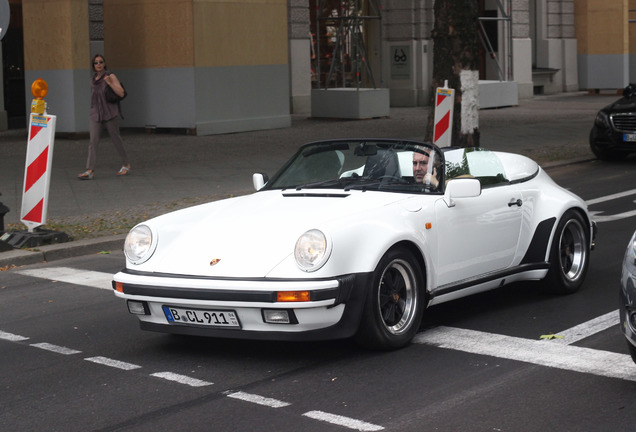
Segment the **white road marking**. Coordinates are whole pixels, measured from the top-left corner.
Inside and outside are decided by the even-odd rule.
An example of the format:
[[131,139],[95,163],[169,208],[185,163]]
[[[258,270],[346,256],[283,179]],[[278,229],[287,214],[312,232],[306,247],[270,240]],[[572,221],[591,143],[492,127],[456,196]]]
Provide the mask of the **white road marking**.
[[98,356],[94,357],[86,358],[85,360],[104,365],[124,370],[132,370],[141,368],[141,366],[125,362],[107,358],[105,357]]
[[227,393],[227,396],[233,398],[273,408],[277,408],[286,407],[292,404],[286,402],[271,398],[267,398],[262,396],[247,393],[239,391]]
[[34,277],[73,284],[98,288],[108,290],[112,290],[112,279],[113,275],[110,273],[82,270],[65,267],[48,267],[50,268],[27,269],[17,270],[16,273]]
[[[594,221],[599,222],[609,222],[626,218],[636,216],[636,210],[629,211],[612,215],[601,215],[605,211],[589,211],[590,215]],[[624,198],[624,197],[636,194],[636,189],[626,191],[617,193],[601,197],[595,199],[587,200],[586,203],[589,206],[600,203],[616,199]]]
[[588,200],[586,202],[587,205],[591,205],[612,200],[622,198],[631,195],[635,195],[636,193],[636,189],[626,191],[617,193],[610,195],[605,196],[594,199]]
[[35,344],[31,344],[31,346],[42,349],[61,354],[66,355],[71,355],[81,353],[81,351],[76,350],[61,346],[55,345],[48,343],[37,343]]
[[16,342],[28,340],[30,338],[2,331],[0,331],[0,339],[7,340],[7,341]]
[[438,327],[419,334],[415,337],[414,342],[431,345],[438,347],[506,359],[595,375],[632,381],[636,381],[636,366],[629,355],[569,345],[555,344],[551,341],[533,340],[464,329],[445,327]]
[[604,211],[589,211],[590,215],[594,221],[599,222],[609,222],[618,220],[634,216],[636,216],[636,210],[630,211],[613,215],[605,215],[607,216],[600,215]]
[[341,426],[360,431],[376,431],[383,430],[384,427],[377,425],[346,417],[332,414],[320,411],[310,411],[303,414],[304,416],[317,420]]
[[200,380],[186,376],[170,372],[151,373],[151,376],[168,380],[191,386],[192,387],[202,387],[204,386],[213,385],[213,383],[205,381]]
[[563,339],[552,339],[548,342],[554,343],[567,344],[572,344],[578,341],[586,338],[594,334],[605,330],[620,323],[619,311],[616,310],[603,315],[584,323],[578,325],[562,332],[556,333],[558,335],[563,336]]

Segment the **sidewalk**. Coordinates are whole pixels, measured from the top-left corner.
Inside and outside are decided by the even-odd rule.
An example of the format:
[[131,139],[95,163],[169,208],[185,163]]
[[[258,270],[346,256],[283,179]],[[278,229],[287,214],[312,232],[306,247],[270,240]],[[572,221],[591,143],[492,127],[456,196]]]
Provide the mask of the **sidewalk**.
[[[120,249],[129,225],[169,211],[209,201],[252,192],[252,173],[258,172],[274,173],[302,143],[322,139],[352,137],[389,137],[421,140],[425,134],[428,108],[392,108],[390,117],[366,120],[315,119],[293,115],[291,128],[201,137],[123,129],[122,134],[132,165],[130,176],[115,177],[120,164],[108,136],[104,133],[99,147],[95,177],[93,181],[79,181],[76,175],[84,170],[88,139],[74,140],[59,138],[55,140],[49,200],[47,227],[66,226],[82,227],[84,240],[40,247],[38,251],[17,251],[0,252],[0,268],[105,251]],[[581,92],[522,99],[519,106],[479,111],[480,146],[488,149],[525,154],[544,166],[594,158],[588,143],[588,135],[598,109],[618,99],[618,95],[591,95]],[[19,223],[27,139],[25,129],[0,132],[0,201],[11,209],[4,217],[5,225]]]

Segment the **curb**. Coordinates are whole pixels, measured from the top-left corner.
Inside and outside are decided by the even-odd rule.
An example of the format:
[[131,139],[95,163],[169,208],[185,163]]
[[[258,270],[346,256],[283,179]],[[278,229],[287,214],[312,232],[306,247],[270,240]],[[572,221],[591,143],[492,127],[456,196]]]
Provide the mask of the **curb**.
[[122,250],[127,233],[115,236],[81,240],[42,246],[31,250],[19,249],[0,253],[0,268],[26,265],[47,262],[85,255],[96,254],[103,251]]

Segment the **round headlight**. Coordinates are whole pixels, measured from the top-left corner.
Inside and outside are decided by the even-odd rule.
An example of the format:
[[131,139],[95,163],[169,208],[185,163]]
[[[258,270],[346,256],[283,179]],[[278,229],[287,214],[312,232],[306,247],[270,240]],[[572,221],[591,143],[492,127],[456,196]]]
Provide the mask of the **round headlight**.
[[298,265],[301,269],[308,272],[317,270],[323,266],[329,257],[329,246],[325,235],[319,230],[314,229],[306,232],[297,240],[294,253],[295,258]]
[[156,245],[156,239],[153,239],[153,234],[150,228],[145,225],[137,225],[127,235],[124,246],[124,251],[127,258],[134,264],[139,264],[145,262],[152,254]]

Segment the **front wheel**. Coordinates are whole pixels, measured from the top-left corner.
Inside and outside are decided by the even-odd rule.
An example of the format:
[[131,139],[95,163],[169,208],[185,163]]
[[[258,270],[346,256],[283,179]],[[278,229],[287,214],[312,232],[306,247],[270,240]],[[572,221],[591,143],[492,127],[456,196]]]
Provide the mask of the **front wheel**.
[[369,288],[366,299],[360,327],[356,336],[356,341],[363,346],[370,348],[387,350],[401,348],[409,343],[418,331],[422,318],[425,305],[423,276],[419,264],[410,252],[401,248],[389,250],[380,261],[372,277],[372,284]]
[[583,283],[589,264],[589,231],[583,217],[575,211],[569,210],[562,217],[555,232],[550,253],[550,269],[546,277],[548,291],[563,294],[575,293]]

